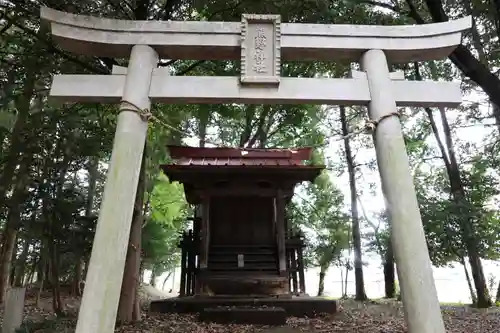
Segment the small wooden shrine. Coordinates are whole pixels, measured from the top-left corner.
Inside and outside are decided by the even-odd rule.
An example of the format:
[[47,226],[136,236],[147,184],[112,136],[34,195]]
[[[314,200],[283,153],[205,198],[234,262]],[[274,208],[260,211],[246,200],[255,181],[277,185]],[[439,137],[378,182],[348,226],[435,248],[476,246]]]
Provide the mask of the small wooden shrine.
[[288,297],[305,293],[304,268],[302,256],[303,241],[299,234],[292,234],[285,210],[286,205],[292,198],[295,185],[303,181],[313,181],[324,167],[304,164],[311,156],[312,148],[278,150],[274,149],[200,148],[176,146],[168,146],[173,163],[160,166],[171,181],[177,181],[183,184],[188,202],[196,206],[193,221],[193,228],[184,234],[180,243],[182,250],[182,271],[180,296],[259,297]]

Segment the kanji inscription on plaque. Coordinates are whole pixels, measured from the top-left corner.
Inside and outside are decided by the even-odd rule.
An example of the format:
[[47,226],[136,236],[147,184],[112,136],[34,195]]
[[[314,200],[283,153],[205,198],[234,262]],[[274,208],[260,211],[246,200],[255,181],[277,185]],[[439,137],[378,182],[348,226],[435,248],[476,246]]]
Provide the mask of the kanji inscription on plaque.
[[241,40],[241,83],[262,84],[271,84],[275,85],[279,84],[280,78],[280,24],[281,20],[279,15],[268,15],[244,14],[242,17]]

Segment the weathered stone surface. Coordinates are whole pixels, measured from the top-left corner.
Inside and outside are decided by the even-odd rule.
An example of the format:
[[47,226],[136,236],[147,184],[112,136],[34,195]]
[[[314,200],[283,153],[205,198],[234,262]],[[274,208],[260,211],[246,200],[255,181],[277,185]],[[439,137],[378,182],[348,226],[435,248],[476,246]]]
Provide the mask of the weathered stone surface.
[[[147,44],[153,46],[160,56],[175,59],[239,59],[241,55],[241,22],[233,22],[137,21],[108,19],[70,14],[42,7],[41,12],[42,19],[51,23],[53,39],[64,49],[80,54],[124,58],[129,57],[132,46],[138,44]],[[337,60],[358,61],[363,52],[372,49],[380,49],[385,51],[390,62],[395,63],[440,59],[448,56],[461,41],[461,32],[471,28],[471,17],[466,17],[458,20],[424,25],[392,26],[384,26],[281,23],[281,56],[283,60],[314,60],[333,61]]]
[[239,298],[217,297],[192,297],[172,298],[161,300],[152,301],[150,305],[150,311],[164,313],[201,313],[204,309],[222,306],[235,307],[246,307],[250,306],[259,307],[279,307],[285,309],[287,316],[300,317],[307,317],[311,318],[323,314],[333,314],[337,311],[336,301],[334,300],[317,297],[300,296],[302,297],[292,297],[291,299],[275,298]]
[[130,105],[134,105],[141,109],[150,109],[150,100],[148,94],[153,69],[157,65],[158,57],[155,51],[150,47],[145,45],[138,45],[133,48],[129,64],[127,76],[120,76],[125,79],[121,88],[122,99],[128,103],[123,103],[118,117],[111,159],[108,170],[104,192],[95,234],[89,266],[76,329],[76,333],[110,333],[114,331],[127,250],[129,246],[129,237],[134,205],[142,159],[142,155],[147,134],[148,125]]
[[217,275],[209,276],[203,279],[204,282],[213,293],[217,295],[234,295],[232,294],[247,295],[251,294],[258,295],[266,295],[268,296],[288,294],[288,277],[283,277],[271,275],[243,276],[240,274],[235,274],[233,275],[225,275],[219,276]]
[[[370,100],[370,93],[365,73],[360,72],[355,79],[282,78],[279,87],[268,87],[240,86],[238,77],[209,77],[187,76],[172,77],[167,75],[164,69],[154,70],[149,96],[153,102],[176,104],[193,103],[207,104],[228,103],[269,104],[298,104],[302,103],[338,105],[366,105]],[[50,97],[65,102],[93,102],[116,103],[120,101],[126,75],[55,75],[51,89]],[[457,107],[462,101],[460,86],[459,82],[407,81],[396,79],[392,80],[392,87],[397,106],[444,107]]]
[[9,288],[7,291],[5,304],[4,317],[2,328],[2,333],[14,333],[21,326],[23,319],[23,313],[25,301],[25,296],[26,288]]
[[200,320],[206,322],[211,322],[223,324],[243,324],[266,325],[282,325],[286,324],[287,313],[282,307],[232,307],[220,306],[222,307],[208,308],[204,309],[200,314]]
[[[385,199],[391,226],[391,236],[396,262],[398,262],[398,274],[404,306],[405,316],[409,333],[444,333],[445,329],[441,315],[438,298],[418,204],[401,125],[398,117],[392,116],[379,123],[374,134],[376,155],[380,174],[382,191]],[[391,80],[386,58],[384,52],[379,50],[370,50],[364,54],[361,60],[361,67],[365,70],[372,98],[368,106],[370,119],[376,121],[388,115],[397,113],[395,91]],[[430,93],[429,90],[422,93]]]
[[281,20],[279,15],[254,15],[244,14],[242,18],[241,37],[241,81],[244,85],[246,83],[255,84],[279,84],[280,78],[281,44]]

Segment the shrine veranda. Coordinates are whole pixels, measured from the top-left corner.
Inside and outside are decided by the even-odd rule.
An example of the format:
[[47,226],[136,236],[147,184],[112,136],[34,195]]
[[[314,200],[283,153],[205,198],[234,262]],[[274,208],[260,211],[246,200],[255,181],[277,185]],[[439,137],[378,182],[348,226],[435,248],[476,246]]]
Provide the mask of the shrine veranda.
[[[406,81],[401,72],[389,72],[389,64],[444,59],[461,43],[462,33],[471,27],[471,17],[442,23],[405,26],[369,26],[283,23],[278,15],[243,15],[241,22],[127,21],[75,15],[42,7],[41,19],[50,24],[53,40],[64,50],[83,55],[129,59],[128,68],[114,67],[112,75],[55,75],[50,92],[52,98],[64,102],[120,103],[115,139],[77,325],[76,333],[111,333],[114,329],[142,154],[148,126],[143,115],[148,112],[152,103],[212,103],[367,105],[369,118],[377,124],[374,136],[378,166],[391,224],[392,239],[408,329],[412,333],[445,333],[421,219],[399,119],[397,106],[427,107],[457,107],[462,102],[460,87],[458,82]],[[161,58],[191,60],[241,60],[240,77],[171,76],[168,70],[157,66]],[[282,61],[329,61],[360,62],[361,71],[352,71],[349,78],[293,78],[280,76]]]

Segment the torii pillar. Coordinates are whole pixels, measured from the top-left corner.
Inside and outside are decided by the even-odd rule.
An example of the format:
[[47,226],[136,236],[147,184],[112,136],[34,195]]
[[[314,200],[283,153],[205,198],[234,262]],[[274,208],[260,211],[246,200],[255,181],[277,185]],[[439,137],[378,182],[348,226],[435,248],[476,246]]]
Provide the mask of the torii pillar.
[[444,333],[445,329],[436,290],[432,269],[416,194],[400,121],[398,117],[382,118],[392,112],[397,113],[396,103],[391,87],[390,74],[385,53],[381,50],[369,50],[362,55],[361,66],[366,73],[372,98],[368,106],[370,119],[374,121],[382,119],[376,126],[374,136],[377,161],[391,226],[391,238],[401,290],[401,294],[404,305],[405,318],[410,332]]
[[135,199],[142,160],[142,156],[147,135],[148,123],[142,118],[138,112],[131,111],[131,103],[141,109],[149,109],[151,104],[149,97],[149,92],[153,69],[157,67],[158,55],[154,49],[146,45],[137,45],[132,48],[127,73],[123,90],[123,104],[118,116],[112,154],[107,175],[90,261],[76,329],[76,333],[102,333],[114,331],[126,257],[129,244],[129,237]]
[[[110,75],[56,75],[49,94],[62,101],[79,102],[125,102],[119,115],[112,155],[77,326],[76,333],[112,333],[114,329],[136,190],[147,125],[136,112],[130,111],[130,103],[141,109],[149,108],[151,101],[169,103],[327,104],[334,105],[368,105],[370,118],[378,123],[375,135],[375,144],[380,174],[392,226],[392,236],[406,319],[410,333],[445,333],[428,251],[399,119],[393,116],[397,111],[396,106],[457,107],[461,102],[460,85],[452,82],[406,81],[400,73],[389,73],[388,62],[401,63],[438,59],[448,56],[461,41],[461,32],[470,28],[471,18],[422,26],[366,26],[281,23],[278,15],[243,15],[242,22],[143,22],[112,20],[68,14],[42,7],[42,19],[51,22],[53,39],[66,50],[93,56],[130,58],[128,70],[117,69]],[[350,79],[280,78],[281,53],[285,60],[361,61],[363,72],[355,72]],[[210,60],[241,59],[241,77],[170,77],[166,71],[155,68],[159,56],[171,59]]]

